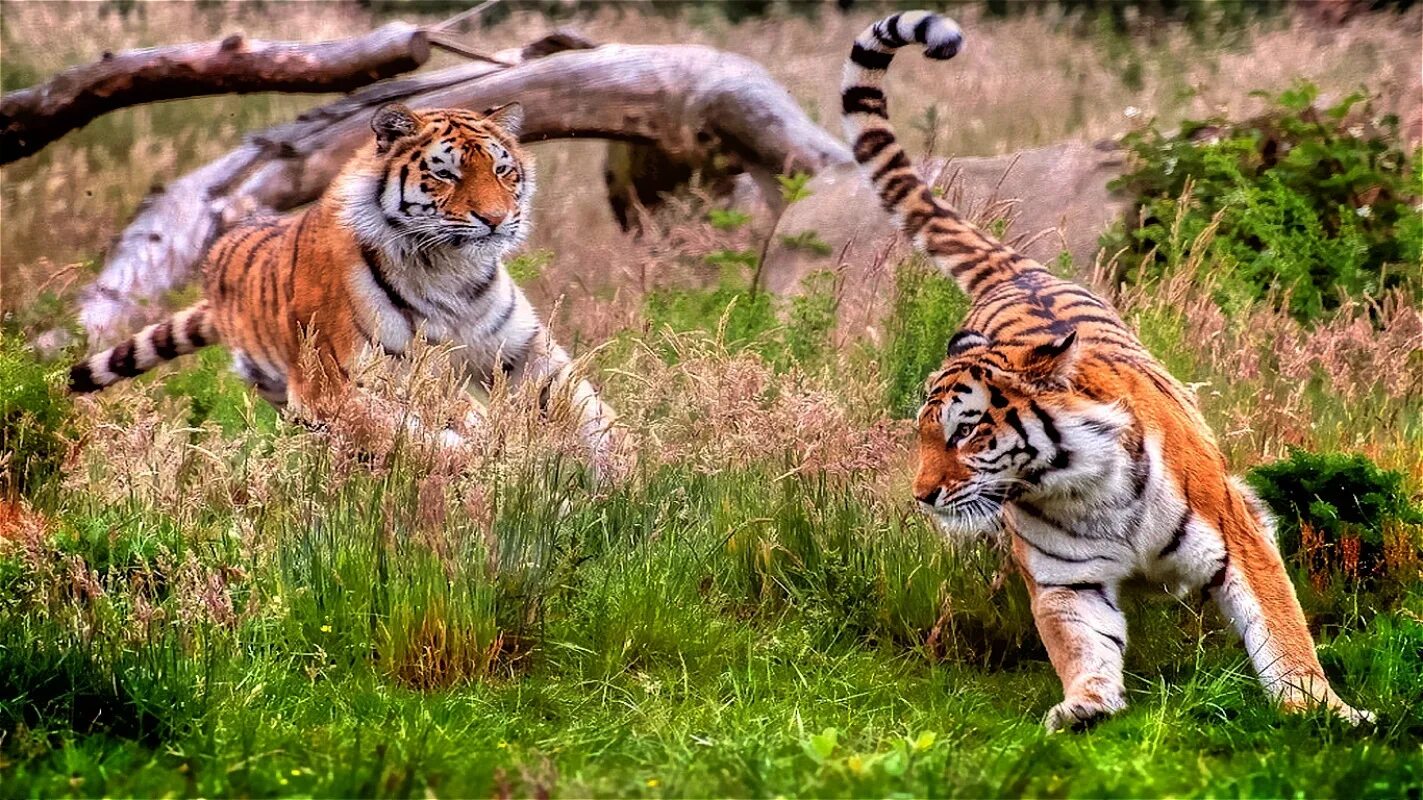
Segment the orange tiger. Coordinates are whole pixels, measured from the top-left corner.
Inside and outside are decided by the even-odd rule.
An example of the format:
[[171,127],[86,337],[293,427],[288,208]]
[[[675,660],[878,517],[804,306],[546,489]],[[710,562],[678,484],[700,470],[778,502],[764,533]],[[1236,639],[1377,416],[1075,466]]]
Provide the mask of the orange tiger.
[[1289,710],[1322,704],[1355,723],[1373,717],[1344,703],[1330,688],[1274,540],[1273,523],[1257,498],[1233,476],[1193,397],[1151,356],[1110,304],[1077,284],[1059,278],[972,225],[932,192],[910,163],[888,122],[882,79],[897,49],[914,42],[933,60],[958,54],[964,39],[956,23],[929,12],[896,13],[868,27],[855,41],[843,73],[843,120],[855,157],[904,232],[972,298],[965,325],[949,340],[946,361],[926,382],[927,398],[918,415],[918,470],[912,491],[919,504],[951,532],[978,536],[1005,530],[1028,587],[1037,628],[1063,685],[1065,698],[1045,715],[1048,730],[1082,727],[1124,708],[1123,664],[1128,630],[1118,599],[1122,582],[1140,576],[1181,593],[1199,591],[1214,599],[1239,632],[1265,689]]
[[[113,348],[91,356],[71,368],[70,389],[88,393],[149,370],[163,362],[221,341],[232,351],[234,371],[268,400],[319,423],[342,417],[370,436],[388,436],[411,421],[400,409],[386,407],[351,382],[352,369],[367,347],[400,356],[419,333],[432,341],[458,345],[453,357],[471,377],[487,385],[500,370],[513,381],[538,380],[545,403],[555,385],[568,389],[595,466],[605,468],[613,445],[614,415],[586,381],[571,382],[570,361],[503,266],[502,258],[521,243],[529,230],[534,166],[517,144],[523,109],[514,103],[481,114],[458,109],[414,111],[398,104],[382,107],[372,118],[374,141],[354,157],[317,203],[294,215],[248,222],[223,235],[205,255],[205,298]],[[458,446],[463,437],[447,428],[436,438],[448,446]],[[300,355],[307,340],[314,345],[316,360],[303,366]],[[475,409],[461,424],[478,425]]]

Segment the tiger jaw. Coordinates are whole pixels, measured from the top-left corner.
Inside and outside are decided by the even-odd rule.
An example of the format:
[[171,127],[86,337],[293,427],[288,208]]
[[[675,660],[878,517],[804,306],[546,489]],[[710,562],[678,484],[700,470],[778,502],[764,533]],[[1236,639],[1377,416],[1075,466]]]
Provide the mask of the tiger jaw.
[[958,538],[981,538],[995,535],[1001,531],[1004,505],[1002,500],[989,496],[978,487],[966,493],[960,488],[946,502],[941,494],[932,502],[918,501],[919,509],[930,516],[945,533]]

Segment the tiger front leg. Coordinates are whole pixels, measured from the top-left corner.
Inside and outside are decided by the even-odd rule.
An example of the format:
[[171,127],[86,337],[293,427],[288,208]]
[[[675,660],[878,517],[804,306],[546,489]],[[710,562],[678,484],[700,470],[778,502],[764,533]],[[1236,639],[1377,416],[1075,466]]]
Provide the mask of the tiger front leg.
[[1117,604],[1117,586],[1100,583],[1078,583],[1067,585],[1037,584],[1025,573],[1036,627],[1063,686],[1064,700],[1048,711],[1043,723],[1049,731],[1084,728],[1125,708],[1123,666],[1126,643],[1126,620]]

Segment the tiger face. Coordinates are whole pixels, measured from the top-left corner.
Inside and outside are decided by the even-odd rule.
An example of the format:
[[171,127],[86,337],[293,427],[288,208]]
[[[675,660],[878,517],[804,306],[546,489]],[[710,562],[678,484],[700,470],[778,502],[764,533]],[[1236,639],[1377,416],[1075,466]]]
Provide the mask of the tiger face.
[[960,332],[950,342],[948,360],[927,382],[927,398],[918,415],[918,469],[912,492],[920,505],[953,533],[984,535],[998,531],[1004,504],[1044,487],[1049,474],[1070,468],[1074,453],[1063,434],[1073,395],[1067,375],[1072,365],[1075,335],[1013,355],[991,350],[985,337],[973,332]]
[[375,135],[374,183],[368,196],[354,198],[366,207],[356,220],[364,234],[379,226],[379,240],[407,251],[427,251],[431,249],[471,250],[501,255],[519,245],[527,231],[533,184],[531,164],[518,147],[517,134],[523,111],[514,103],[481,114],[452,108],[417,112],[396,103],[380,108],[371,122]]

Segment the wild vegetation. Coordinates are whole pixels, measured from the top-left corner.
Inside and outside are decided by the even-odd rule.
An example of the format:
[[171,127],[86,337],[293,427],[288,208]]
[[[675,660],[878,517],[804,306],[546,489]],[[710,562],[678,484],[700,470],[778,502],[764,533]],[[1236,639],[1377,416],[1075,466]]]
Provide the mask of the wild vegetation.
[[[1221,269],[1259,250],[1239,202],[1253,192],[1290,193],[1323,219],[1347,219],[1323,180],[1257,170],[1258,130],[1279,125],[1346,164],[1369,164],[1345,190],[1396,203],[1370,219],[1302,228],[1307,252],[1405,244],[1418,215],[1417,142],[1387,125],[1356,136],[1334,117],[1265,105],[1268,122],[1205,140],[1141,128],[1131,188],[1152,222],[1115,231],[1096,271],[1078,274],[1112,298],[1152,350],[1194,389],[1233,466],[1250,480],[1280,519],[1281,543],[1331,677],[1347,700],[1380,714],[1376,728],[1353,729],[1322,715],[1281,716],[1258,689],[1240,645],[1213,609],[1143,588],[1130,598],[1129,711],[1083,735],[1046,735],[1038,722],[1060,689],[1033,630],[1023,590],[997,551],[944,541],[908,502],[909,422],[921,384],[965,308],[957,290],[915,258],[896,265],[885,312],[864,329],[846,322],[834,259],[793,298],[756,290],[760,231],[754,218],[694,197],[662,210],[639,241],[610,233],[600,194],[582,185],[589,144],[550,153],[538,212],[542,235],[512,269],[546,298],[637,441],[638,469],[615,488],[593,486],[561,414],[540,422],[531,396],[494,387],[489,438],[471,463],[452,465],[410,446],[358,457],[332,438],[290,424],[231,377],[219,349],[89,400],[63,395],[63,364],[41,361],[26,341],[64,312],[67,288],[101,241],[54,205],[73,197],[111,231],[153,175],[214,154],[206,123],[233,118],[218,140],[291,113],[302,101],[254,97],[185,121],[181,109],[138,109],[98,123],[4,176],[5,331],[0,354],[0,795],[955,795],[1407,796],[1423,784],[1423,318],[1413,284],[1318,274],[1317,305],[1299,306],[1267,270]],[[429,347],[413,384],[382,383],[384,364],[370,364],[372,385],[411,397],[422,417],[450,400],[444,351]],[[1028,145],[1044,132],[1014,119],[968,138]],[[988,38],[1026,30],[1066,37],[1031,18],[986,24]],[[794,41],[803,22],[776,18],[757,34]],[[592,252],[611,274],[570,278]],[[1166,158],[1192,165],[1192,186],[1161,169]],[[1393,276],[1418,263],[1406,254],[1379,258]],[[1231,120],[1263,113],[1243,89]],[[1146,107],[1171,126],[1191,108]],[[738,38],[719,22],[695,36]],[[957,143],[960,130],[947,126],[933,141]],[[1121,120],[1079,120],[1078,133]]]

